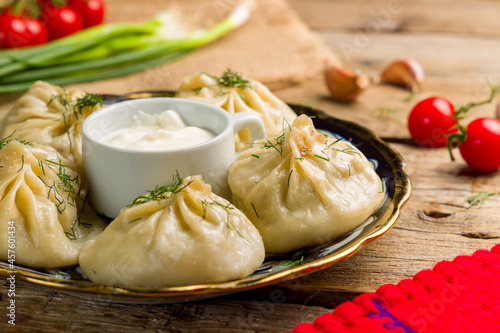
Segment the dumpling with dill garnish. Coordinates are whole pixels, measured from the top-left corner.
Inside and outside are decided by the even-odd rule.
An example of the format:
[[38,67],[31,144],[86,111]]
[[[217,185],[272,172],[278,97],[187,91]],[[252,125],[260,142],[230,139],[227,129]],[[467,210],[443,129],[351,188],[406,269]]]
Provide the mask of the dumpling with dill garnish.
[[[201,73],[185,78],[182,83],[177,92],[178,97],[198,100],[219,106],[231,114],[243,111],[248,111],[256,114],[262,118],[267,134],[272,135],[280,131],[284,122],[291,123],[297,116],[289,106],[278,98],[263,84],[255,80],[247,78],[243,78],[229,69],[219,78],[209,75],[205,73]],[[248,148],[251,141],[250,131],[247,128],[238,132],[235,136],[235,143],[236,151],[240,151]]]
[[147,195],[140,197],[121,211],[117,218],[111,222],[102,234],[86,243],[80,255],[80,267],[88,278],[94,282],[111,285],[155,287],[214,283],[227,281],[247,276],[254,272],[263,262],[265,254],[263,243],[259,233],[246,216],[226,200],[212,193],[211,186],[205,183],[200,175],[190,176],[182,180],[176,174],[171,185],[159,187]]
[[365,221],[381,204],[385,196],[383,183],[366,157],[348,141],[335,139],[327,137],[316,130],[310,118],[302,114],[291,125],[284,128],[280,136],[257,142],[250,148],[240,154],[229,170],[229,184],[233,194],[233,204],[243,210],[259,231],[263,239],[267,252],[274,253],[287,252],[298,248],[315,245],[331,240],[345,233]]
[[26,140],[53,147],[75,167],[82,174],[82,140],[81,127],[84,119],[101,106],[102,99],[98,95],[86,94],[82,91],[74,89],[66,89],[41,81],[37,81],[16,103],[0,124],[0,137],[6,137],[14,133]]
[[[104,221],[96,216],[78,195],[80,187],[80,178],[77,172],[66,166],[67,161],[52,148],[39,146],[22,140],[6,138],[0,141],[0,259],[16,264],[36,267],[53,268],[77,264],[79,254],[84,242],[104,229]],[[15,263],[12,259],[11,253],[15,253]]]

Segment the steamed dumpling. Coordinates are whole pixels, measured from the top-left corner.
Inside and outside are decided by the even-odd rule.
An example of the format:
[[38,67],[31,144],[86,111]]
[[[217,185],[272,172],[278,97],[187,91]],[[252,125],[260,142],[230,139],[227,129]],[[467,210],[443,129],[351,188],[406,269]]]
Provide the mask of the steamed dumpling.
[[352,229],[367,219],[381,204],[385,196],[382,183],[371,164],[362,153],[349,142],[326,137],[316,130],[310,118],[304,115],[295,120],[291,126],[284,128],[281,136],[259,142],[239,155],[229,172],[229,184],[232,191],[235,206],[243,210],[259,231],[263,239],[267,252],[276,253],[286,252],[302,247],[316,245],[335,238]]
[[[205,73],[201,73],[185,78],[179,88],[177,93],[178,97],[198,100],[219,106],[231,114],[242,111],[250,111],[260,116],[263,121],[266,131],[270,135],[279,132],[285,122],[291,123],[297,116],[289,106],[272,94],[268,88],[259,82],[251,79],[242,78],[235,73],[227,70],[221,78],[216,78]],[[236,151],[240,151],[248,148],[251,141],[250,131],[247,128],[235,134],[235,139]]]
[[84,241],[104,230],[104,222],[86,207],[82,214],[83,202],[78,195],[80,187],[80,178],[77,172],[66,166],[67,161],[51,148],[36,146],[22,140],[9,140],[5,139],[0,142],[0,259],[7,261],[9,246],[14,241],[8,241],[15,236],[15,263],[35,267],[51,268],[78,264],[79,253]]
[[263,243],[259,233],[243,213],[236,209],[227,201],[211,192],[211,187],[204,182],[201,176],[191,176],[182,180],[175,177],[172,185],[159,188],[145,196],[137,199],[130,205],[122,210],[101,235],[85,244],[80,256],[80,266],[87,277],[94,282],[112,285],[156,287],[212,283],[242,278],[254,272],[263,262],[265,254]]
[[7,137],[13,134],[17,137],[21,135],[23,139],[52,147],[64,157],[81,173],[82,169],[82,140],[81,127],[84,119],[91,113],[101,106],[100,99],[96,99],[96,95],[87,95],[81,90],[68,90],[39,80],[19,99],[0,125],[0,137]]

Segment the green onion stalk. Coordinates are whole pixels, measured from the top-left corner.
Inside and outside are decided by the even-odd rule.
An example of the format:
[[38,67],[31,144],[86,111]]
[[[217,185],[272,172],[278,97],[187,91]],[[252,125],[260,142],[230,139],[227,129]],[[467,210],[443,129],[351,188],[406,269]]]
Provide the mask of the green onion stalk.
[[177,23],[168,12],[161,13],[154,18],[144,23],[118,23],[95,26],[43,45],[0,51],[0,94],[27,90],[36,80],[43,80],[56,85],[63,85],[107,79],[131,74],[164,64],[183,56],[193,50],[216,40],[242,25],[248,20],[254,0],[243,0],[226,18],[207,29],[188,31]]

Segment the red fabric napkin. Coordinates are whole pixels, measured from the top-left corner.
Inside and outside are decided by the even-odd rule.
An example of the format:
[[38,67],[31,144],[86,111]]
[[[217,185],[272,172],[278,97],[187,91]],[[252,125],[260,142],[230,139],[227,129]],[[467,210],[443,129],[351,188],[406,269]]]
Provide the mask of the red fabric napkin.
[[319,316],[313,323],[299,324],[292,333],[352,333],[356,332],[385,333],[438,333],[479,333],[500,332],[500,244],[489,250],[478,250],[471,256],[458,256],[452,261],[441,261],[431,270],[424,270],[416,274],[413,278],[400,281],[397,285],[387,284],[380,287],[376,292],[362,294],[352,301],[341,304],[331,313]]

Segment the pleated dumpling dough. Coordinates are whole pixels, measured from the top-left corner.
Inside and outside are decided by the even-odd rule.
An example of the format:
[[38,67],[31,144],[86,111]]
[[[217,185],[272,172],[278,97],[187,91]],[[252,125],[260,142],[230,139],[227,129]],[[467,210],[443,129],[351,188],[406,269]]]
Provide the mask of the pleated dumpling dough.
[[80,177],[75,171],[65,166],[66,160],[50,147],[35,147],[24,141],[3,139],[0,143],[0,259],[7,260],[10,248],[15,254],[15,263],[35,267],[53,268],[78,264],[79,253],[84,242],[104,229],[104,221],[96,217],[88,205],[84,211],[83,202],[78,195],[80,186]]
[[371,164],[361,152],[347,141],[328,138],[316,130],[310,118],[304,115],[295,120],[291,126],[285,127],[281,136],[256,143],[253,147],[241,153],[231,167],[229,173],[229,184],[232,191],[235,206],[243,210],[259,231],[263,239],[267,253],[284,253],[302,247],[316,245],[335,238],[352,229],[367,219],[381,204],[385,196],[382,183]]
[[[242,111],[249,111],[255,113],[261,117],[268,135],[273,135],[281,130],[285,119],[290,124],[297,116],[289,106],[274,95],[268,88],[258,81],[246,78],[242,78],[235,73],[228,70],[219,78],[214,77],[205,73],[201,73],[185,78],[179,88],[177,93],[178,97],[198,100],[219,106],[231,114]],[[236,151],[240,151],[248,148],[251,141],[250,131],[247,128],[238,132],[235,136],[235,141]]]
[[122,210],[101,235],[85,244],[80,256],[80,266],[87,277],[94,282],[111,285],[157,287],[212,283],[242,278],[254,272],[264,260],[265,252],[262,240],[257,230],[245,216],[227,201],[211,192],[211,187],[204,182],[200,175],[187,177],[183,180],[175,176],[172,185],[162,187],[137,200]]
[[16,103],[0,124],[0,137],[7,137],[13,134],[17,137],[21,135],[23,139],[52,147],[68,160],[78,171],[82,174],[82,140],[81,127],[84,120],[89,114],[101,107],[100,100],[96,99],[96,95],[86,94],[82,91],[74,89],[66,89],[41,81],[37,81]]

